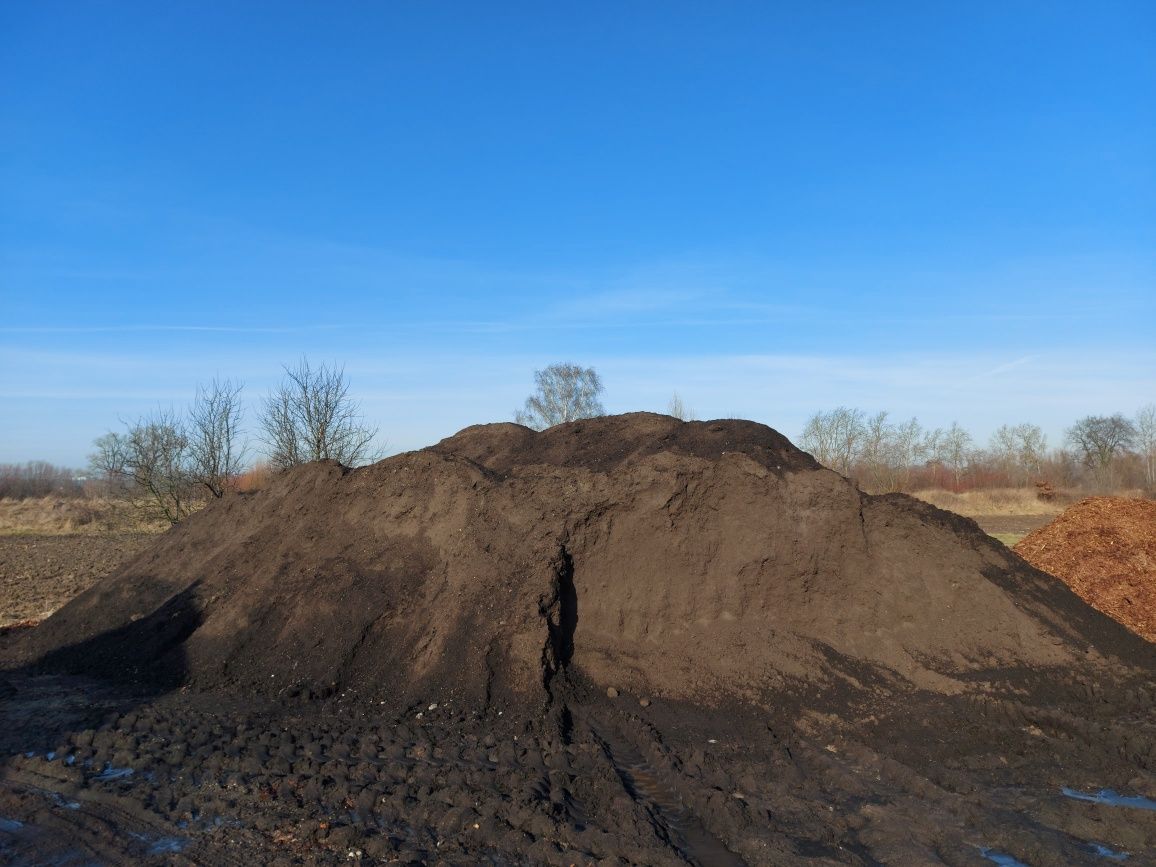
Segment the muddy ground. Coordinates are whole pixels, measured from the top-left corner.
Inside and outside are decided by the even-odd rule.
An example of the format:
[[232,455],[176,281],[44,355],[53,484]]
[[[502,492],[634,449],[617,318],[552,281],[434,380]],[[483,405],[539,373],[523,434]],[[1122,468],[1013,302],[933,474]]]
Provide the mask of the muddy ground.
[[1025,677],[1014,694],[949,696],[886,687],[818,696],[782,695],[782,713],[755,712],[746,706],[694,707],[622,693],[613,699],[575,683],[563,716],[548,707],[531,716],[498,710],[484,717],[432,702],[393,716],[340,700],[261,702],[216,695],[136,695],[81,678],[14,675],[0,684],[0,751],[11,757],[0,766],[0,859],[15,864],[443,863],[448,864],[989,864],[1000,853],[1030,865],[1106,864],[1128,853],[1128,864],[1154,864],[1156,811],[1066,797],[1064,788],[1091,796],[1103,789],[1155,797],[1153,695],[1143,690],[1101,693],[1095,684]]
[[0,627],[27,620],[41,620],[112,572],[157,538],[154,534],[120,533],[100,535],[0,535]]

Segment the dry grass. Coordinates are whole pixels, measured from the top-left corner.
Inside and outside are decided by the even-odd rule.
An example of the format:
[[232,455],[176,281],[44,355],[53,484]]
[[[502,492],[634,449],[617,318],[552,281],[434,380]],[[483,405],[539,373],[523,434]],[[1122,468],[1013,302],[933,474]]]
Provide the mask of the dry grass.
[[0,535],[99,535],[109,533],[144,533],[161,532],[167,528],[167,524],[143,520],[130,504],[115,500],[76,498],[45,497],[22,499],[0,499]]
[[1061,492],[1051,502],[1038,499],[1035,489],[1019,488],[1003,488],[955,493],[943,490],[929,490],[913,492],[913,496],[939,507],[968,517],[1002,515],[1059,515],[1065,507],[1076,499]]
[[1011,532],[1013,533],[999,532],[993,532],[988,534],[1009,548],[1015,545],[1027,535],[1027,533]]

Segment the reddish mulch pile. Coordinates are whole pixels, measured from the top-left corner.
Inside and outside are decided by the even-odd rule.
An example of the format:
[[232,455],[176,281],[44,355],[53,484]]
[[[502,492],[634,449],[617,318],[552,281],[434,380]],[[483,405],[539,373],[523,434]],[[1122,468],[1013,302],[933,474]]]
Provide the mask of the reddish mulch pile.
[[1061,578],[1084,600],[1150,641],[1156,641],[1156,502],[1116,497],[1090,497],[1072,506],[1049,524],[1031,533],[1014,546],[1014,550],[1035,567]]

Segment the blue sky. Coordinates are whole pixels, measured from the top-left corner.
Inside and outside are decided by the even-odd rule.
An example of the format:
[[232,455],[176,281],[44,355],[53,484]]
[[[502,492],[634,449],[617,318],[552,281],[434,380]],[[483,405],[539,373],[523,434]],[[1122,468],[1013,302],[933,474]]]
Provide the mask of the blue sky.
[[39,459],[82,466],[93,437],[157,406],[182,406],[214,374],[244,379],[253,407],[295,358],[343,363],[367,414],[394,450],[421,447],[470,423],[510,419],[532,386],[533,369],[567,359],[595,366],[605,379],[607,410],[664,409],[675,390],[700,417],[742,415],[797,436],[809,413],[843,404],[916,416],[930,427],[959,421],[981,440],[1003,422],[1035,421],[1058,443],[1065,426],[1086,413],[1132,412],[1156,395],[1156,5],[1138,3],[609,3],[282,2],[272,3],[13,3],[0,6],[0,462]]

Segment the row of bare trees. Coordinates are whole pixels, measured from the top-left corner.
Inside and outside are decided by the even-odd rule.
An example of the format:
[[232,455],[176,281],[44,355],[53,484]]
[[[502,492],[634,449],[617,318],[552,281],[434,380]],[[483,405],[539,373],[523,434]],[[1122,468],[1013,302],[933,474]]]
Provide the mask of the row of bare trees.
[[[124,425],[124,431],[106,433],[95,441],[96,450],[90,457],[90,466],[105,483],[109,492],[129,498],[145,515],[176,523],[206,499],[221,497],[234,488],[251,451],[244,437],[243,384],[229,379],[218,379],[198,387],[193,403],[184,413],[162,408]],[[280,470],[313,460],[332,459],[350,466],[374,459],[373,443],[378,430],[361,422],[360,405],[349,396],[349,384],[341,367],[322,365],[314,368],[305,357],[294,367],[285,366],[283,381],[265,398],[258,417],[258,438],[272,467]]]
[[1045,479],[1059,484],[1109,488],[1123,485],[1156,489],[1156,404],[1148,404],[1131,419],[1120,413],[1107,416],[1086,415],[1066,430],[1063,446],[1051,450],[1040,426],[1029,423],[1002,426],[993,433],[986,447],[977,446],[970,433],[955,422],[948,428],[925,429],[916,418],[894,422],[886,410],[871,415],[858,408],[839,407],[809,417],[799,443],[825,465],[858,480],[870,489],[884,491],[910,490],[914,484],[944,484],[957,490],[964,486],[1021,485]]
[[[909,490],[916,486],[971,487],[1024,484],[1044,478],[1063,485],[1084,484],[1111,487],[1127,481],[1156,490],[1156,404],[1149,404],[1130,419],[1120,414],[1080,418],[1065,434],[1065,447],[1050,450],[1042,429],[1030,423],[1001,426],[985,447],[977,447],[970,433],[956,422],[947,428],[926,429],[917,419],[895,420],[885,411],[869,414],[858,408],[839,407],[810,417],[799,442],[823,463],[877,491]],[[251,453],[243,426],[243,383],[217,379],[200,387],[186,412],[159,409],[98,438],[90,465],[109,491],[125,495],[149,514],[175,523],[205,499],[221,497],[235,487]],[[342,367],[310,364],[304,357],[293,367],[286,366],[281,384],[266,396],[258,413],[256,439],[270,469],[281,470],[313,460],[332,459],[351,466],[377,459],[377,429],[365,424]],[[603,414],[601,379],[596,370],[565,361],[534,372],[536,389],[514,415],[518,422],[539,430],[564,422]],[[48,466],[37,462],[22,469],[0,467],[0,496],[6,495],[5,480],[20,482],[22,492],[47,486]],[[669,408],[670,414],[688,421],[695,415],[675,393]]]
[[[149,516],[176,523],[205,499],[222,497],[238,483],[249,450],[244,441],[242,383],[217,379],[199,388],[192,404],[184,414],[163,408],[124,425],[124,431],[106,433],[95,441],[96,450],[90,457],[90,465],[111,492],[125,496]],[[304,357],[295,367],[285,367],[283,381],[265,398],[258,418],[258,436],[271,469],[282,470],[313,460],[330,459],[352,466],[378,458],[374,443],[379,430],[363,423],[360,405],[352,399],[343,367],[314,366]],[[605,413],[598,397],[604,389],[596,370],[565,361],[535,372],[536,390],[515,415],[518,422],[537,429]]]
[[31,461],[21,464],[0,464],[0,498],[9,499],[20,499],[51,496],[76,496],[83,493],[82,483],[73,470],[43,461]]
[[222,497],[243,468],[245,449],[241,442],[241,384],[226,380],[214,380],[210,385],[198,387],[196,398],[186,414],[178,414],[174,409],[159,409],[125,426],[122,432],[108,432],[95,440],[95,451],[90,457],[91,468],[107,483],[109,492],[127,497],[144,513],[175,523],[188,514],[197,502],[208,497]]

